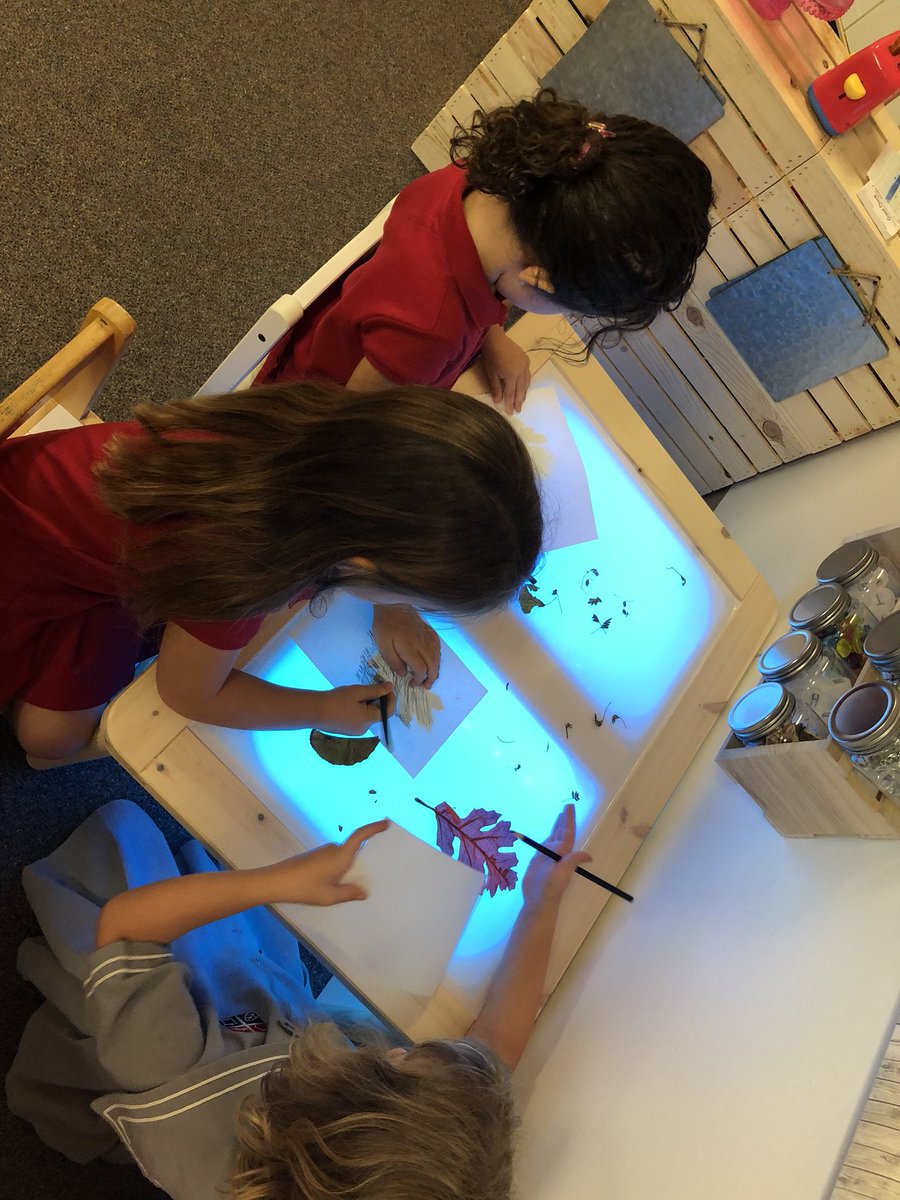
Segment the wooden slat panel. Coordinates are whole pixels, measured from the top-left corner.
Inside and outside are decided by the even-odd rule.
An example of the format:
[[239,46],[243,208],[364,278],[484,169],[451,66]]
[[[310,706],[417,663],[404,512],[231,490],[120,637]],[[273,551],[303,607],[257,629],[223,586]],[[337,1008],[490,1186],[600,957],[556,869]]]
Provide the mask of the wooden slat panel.
[[733,481],[738,481],[756,473],[755,468],[727,430],[707,406],[702,398],[673,362],[660,344],[649,331],[638,331],[624,335],[628,344],[645,368],[653,375],[661,390],[676,406]]
[[900,1105],[900,1084],[883,1081],[876,1079],[870,1093],[870,1098],[874,1100],[884,1101],[893,1105]]
[[447,164],[448,159],[448,148],[434,131],[434,122],[428,128],[419,135],[412,145],[412,151],[429,171],[436,170]]
[[605,8],[610,0],[571,0],[573,6],[584,18],[588,24],[594,20]]
[[[636,414],[647,427],[665,451],[672,459],[696,490],[702,495],[715,490],[686,457],[653,414],[643,403],[640,397],[612,363],[605,359],[598,360],[610,379],[629,403]],[[579,322],[573,322],[573,326],[584,340],[589,336]]]
[[754,196],[776,181],[781,173],[731,100],[726,98],[724,116],[710,127],[708,133]]
[[450,99],[446,107],[447,112],[454,122],[464,129],[468,129],[471,125],[476,112],[480,111],[480,107],[466,85],[461,85]]
[[822,72],[821,60],[818,54],[819,48],[816,43],[810,43],[807,27],[799,17],[799,13],[790,5],[777,21],[769,21],[761,17],[751,8],[745,5],[744,10],[748,19],[758,31],[758,36],[768,44],[782,65],[794,88],[804,92],[815,77]]
[[[801,164],[824,144],[826,136],[809,110],[804,96],[792,90],[788,75],[773,53],[769,44],[753,26],[739,0],[714,0],[702,7],[702,19],[707,25],[706,59],[715,77],[723,85],[782,172]],[[665,7],[673,19],[688,23],[698,20],[696,0],[669,0]]]
[[691,427],[624,340],[623,340],[617,347],[606,350],[598,348],[594,351],[601,364],[611,363],[627,381],[656,419],[708,483],[710,491],[729,486],[732,480],[711,451],[707,447],[695,429]]
[[739,209],[751,199],[751,192],[742,181],[715,141],[707,134],[702,134],[690,144],[690,148],[708,167],[712,176],[715,199],[713,210],[713,219],[717,221]]
[[793,248],[820,235],[821,231],[787,181],[782,179],[759,194],[759,207],[772,224],[787,247]]
[[537,82],[561,59],[561,50],[539,22],[533,11],[529,9],[517,20],[506,36],[509,45],[520,58],[529,72]]
[[530,98],[540,89],[540,79],[526,64],[509,41],[508,37],[504,36],[495,45],[484,60],[484,69],[493,75],[510,98],[514,100]]
[[465,81],[465,85],[480,108],[487,111],[510,103],[512,98],[505,90],[494,74],[487,70],[482,63],[473,71]]
[[[698,261],[695,282],[695,290],[704,292],[704,301],[711,287],[752,270],[756,264],[733,233],[730,224],[722,223],[711,231],[706,254]],[[709,273],[710,260],[719,271]]]
[[896,1183],[900,1183],[900,1155],[887,1152],[860,1145],[854,1141],[849,1147],[845,1160],[847,1167],[869,1172],[892,1180]]
[[900,1106],[881,1101],[869,1099],[863,1109],[861,1120],[889,1128],[900,1135]]
[[746,205],[740,212],[733,215],[727,223],[746,251],[755,266],[761,266],[784,253],[785,245],[754,203]]
[[871,427],[837,378],[809,388],[809,393],[824,413],[842,440],[849,440],[870,431]]
[[716,415],[743,451],[758,472],[781,464],[782,460],[776,449],[760,431],[688,337],[672,314],[664,313],[651,326],[652,333]]
[[898,1200],[900,1194],[895,1183],[883,1177],[847,1168],[841,1171],[838,1177],[838,1185],[832,1194],[832,1200],[858,1200],[863,1197],[867,1200]]
[[534,0],[528,11],[533,14],[546,30],[563,53],[567,52],[584,33],[586,26],[583,20],[567,0]]

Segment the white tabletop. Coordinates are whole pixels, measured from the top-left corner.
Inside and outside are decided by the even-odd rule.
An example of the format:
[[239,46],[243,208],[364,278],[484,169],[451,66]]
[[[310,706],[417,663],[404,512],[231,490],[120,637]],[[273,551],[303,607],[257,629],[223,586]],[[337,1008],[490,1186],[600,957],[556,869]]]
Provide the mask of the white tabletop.
[[[900,841],[784,839],[769,826],[754,801],[713,762],[727,728],[723,716],[683,778],[623,881],[635,904],[607,906],[543,1014],[516,1076],[523,1122],[517,1190],[521,1200],[819,1200],[828,1196],[884,1045],[895,1023],[900,992]],[[843,539],[900,522],[900,428],[893,427],[735,486],[716,513],[773,586],[782,614],[811,585],[819,561]]]

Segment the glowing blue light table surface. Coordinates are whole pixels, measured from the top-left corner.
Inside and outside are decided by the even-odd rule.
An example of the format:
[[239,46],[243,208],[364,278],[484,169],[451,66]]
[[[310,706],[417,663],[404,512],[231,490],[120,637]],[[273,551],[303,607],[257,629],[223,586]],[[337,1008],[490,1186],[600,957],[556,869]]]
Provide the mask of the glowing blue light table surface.
[[[567,357],[578,344],[568,326],[554,318],[527,318],[514,328],[525,346],[559,345],[532,353],[534,402],[522,413],[523,435],[540,446],[551,541],[531,591],[542,602],[526,613],[520,607],[462,627],[438,628],[458,664],[460,707],[445,736],[423,742],[426,753],[404,760],[379,746],[368,760],[352,767],[330,766],[312,752],[307,731],[255,732],[186,725],[159,702],[151,670],[111,705],[104,730],[111,750],[193,832],[230,863],[251,865],[338,838],[357,825],[387,815],[433,846],[436,820],[415,798],[434,806],[446,801],[463,817],[474,806],[497,810],[517,828],[540,838],[564,802],[575,800],[580,836],[602,877],[617,882],[772,621],[774,606],[770,590],[593,360],[580,366]],[[473,1017],[519,908],[519,888],[481,897],[438,991],[428,1000],[409,996],[350,961],[328,960],[376,1010],[413,1036],[462,1031]],[[247,653],[245,669],[278,683],[318,689],[350,681],[367,633],[368,612],[360,602],[342,598],[320,619],[306,612],[277,616]],[[556,983],[610,895],[579,879],[567,894],[547,987]],[[574,477],[583,477],[584,512],[572,521]],[[481,380],[471,372],[460,387],[478,393]],[[520,876],[531,853],[516,845]]]

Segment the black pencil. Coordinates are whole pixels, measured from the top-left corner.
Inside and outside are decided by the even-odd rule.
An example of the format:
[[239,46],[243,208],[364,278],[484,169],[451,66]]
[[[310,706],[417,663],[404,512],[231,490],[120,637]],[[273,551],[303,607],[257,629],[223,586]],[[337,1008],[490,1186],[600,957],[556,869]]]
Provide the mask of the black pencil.
[[[633,902],[633,896],[577,865],[574,872],[629,902]],[[513,836],[521,840],[537,851],[556,861],[560,861],[563,856],[551,849],[519,832],[512,830]]]
[[389,750],[391,749],[387,715],[388,697],[383,695],[379,699],[379,704],[385,747]]

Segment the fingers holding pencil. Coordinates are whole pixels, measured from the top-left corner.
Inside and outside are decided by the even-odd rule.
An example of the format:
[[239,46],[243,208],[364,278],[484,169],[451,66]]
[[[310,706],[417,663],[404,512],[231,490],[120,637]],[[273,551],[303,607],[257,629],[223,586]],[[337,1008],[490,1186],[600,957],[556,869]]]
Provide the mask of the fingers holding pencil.
[[587,871],[579,864],[591,861],[590,855],[580,851],[572,851],[575,835],[574,805],[567,804],[557,818],[551,831],[544,843],[538,842],[520,832],[512,831],[514,836],[539,852],[540,858],[548,859],[556,863],[556,868],[535,866],[533,861],[523,881],[523,891],[533,866],[535,877],[547,876],[544,886],[559,886],[559,896],[568,884],[573,872],[606,890],[630,902],[633,896],[611,883]]
[[591,856],[584,851],[573,851],[576,830],[573,804],[567,804],[557,818],[544,844],[536,843],[522,834],[516,833],[518,838],[537,849],[546,850],[550,853],[535,853],[522,881],[523,894],[527,903],[544,900],[558,900],[566,889],[579,865],[591,861]]

